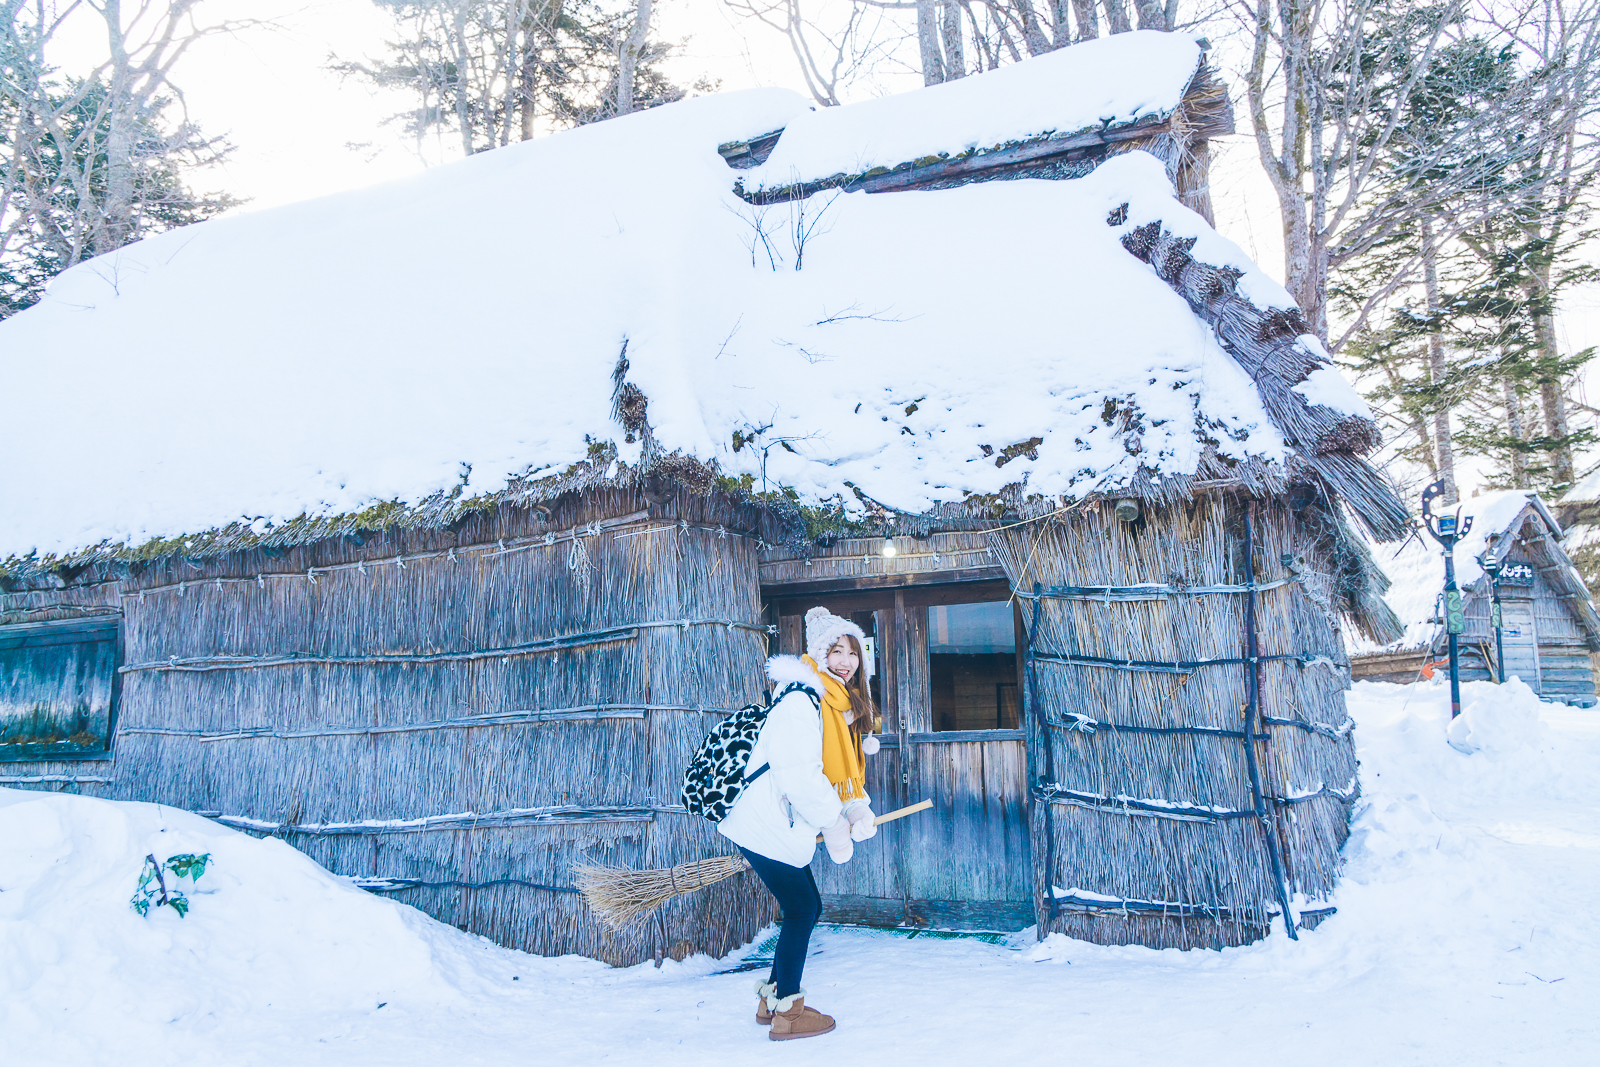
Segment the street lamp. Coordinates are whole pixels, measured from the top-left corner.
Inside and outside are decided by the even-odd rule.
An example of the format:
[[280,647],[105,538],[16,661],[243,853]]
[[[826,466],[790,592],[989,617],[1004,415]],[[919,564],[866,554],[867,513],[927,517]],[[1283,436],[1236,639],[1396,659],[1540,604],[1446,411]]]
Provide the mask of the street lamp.
[[1499,577],[1504,561],[1497,555],[1492,545],[1478,559],[1489,579],[1492,597],[1491,610],[1491,623],[1495,633],[1497,678],[1499,683],[1503,684],[1505,680],[1501,607]]
[[1424,490],[1421,501],[1424,523],[1430,533],[1442,546],[1445,565],[1445,585],[1444,589],[1445,617],[1448,636],[1448,655],[1451,697],[1451,719],[1461,715],[1459,676],[1459,635],[1464,631],[1464,612],[1462,598],[1456,583],[1453,560],[1453,549],[1456,543],[1467,535],[1472,525],[1472,516],[1467,516],[1462,522],[1459,504],[1453,512],[1435,515],[1431,506],[1434,499],[1445,492],[1445,484],[1442,479],[1430,485]]

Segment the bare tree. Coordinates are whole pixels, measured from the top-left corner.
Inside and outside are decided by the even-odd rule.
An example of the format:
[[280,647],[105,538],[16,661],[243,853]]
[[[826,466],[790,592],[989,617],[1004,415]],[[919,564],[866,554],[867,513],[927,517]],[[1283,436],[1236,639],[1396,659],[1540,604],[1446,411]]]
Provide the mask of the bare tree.
[[388,57],[374,61],[333,59],[334,71],[414,93],[418,105],[397,117],[422,148],[428,134],[454,138],[465,155],[532,138],[541,123],[558,128],[602,119],[682,98],[687,90],[669,82],[659,65],[673,48],[652,35],[653,0],[373,0],[392,14],[396,29]]
[[[184,110],[184,97],[172,74],[195,41],[260,23],[257,19],[202,23],[195,15],[203,0],[3,0],[0,46],[0,112],[5,122],[0,201],[0,306],[11,311],[34,300],[45,277],[91,256],[103,254],[156,231],[214,215],[238,202],[224,195],[201,196],[188,190],[181,173],[219,161],[229,149],[224,139],[204,136],[185,114],[174,124],[165,115],[171,106]],[[53,60],[59,39],[72,27],[93,21],[107,44],[98,64],[63,77]]]
[[[813,97],[824,106],[838,105],[847,86],[886,69],[916,69],[926,85],[938,84],[1100,36],[1100,10],[1113,33],[1130,32],[1135,25],[1125,0],[727,0],[728,10],[785,34]],[[1146,0],[1136,9],[1139,29],[1173,30],[1179,27],[1179,0]]]

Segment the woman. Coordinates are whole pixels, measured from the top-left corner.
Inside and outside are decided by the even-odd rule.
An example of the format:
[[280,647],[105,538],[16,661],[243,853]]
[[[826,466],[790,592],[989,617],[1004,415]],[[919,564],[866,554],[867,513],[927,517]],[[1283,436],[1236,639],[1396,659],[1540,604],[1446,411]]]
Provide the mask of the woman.
[[782,924],[769,980],[758,984],[757,1022],[770,1025],[772,1041],[817,1036],[835,1029],[834,1019],[806,1006],[800,983],[811,933],[820,915],[821,901],[810,867],[819,831],[835,864],[850,860],[854,841],[866,840],[877,832],[865,784],[864,756],[877,752],[878,742],[872,736],[875,713],[866,683],[870,668],[862,666],[864,634],[857,625],[818,606],[805,614],[806,656],[774,656],[767,664],[767,676],[780,688],[796,681],[810,692],[791,692],[773,705],[747,764],[746,786],[718,830],[736,844],[780,904]]

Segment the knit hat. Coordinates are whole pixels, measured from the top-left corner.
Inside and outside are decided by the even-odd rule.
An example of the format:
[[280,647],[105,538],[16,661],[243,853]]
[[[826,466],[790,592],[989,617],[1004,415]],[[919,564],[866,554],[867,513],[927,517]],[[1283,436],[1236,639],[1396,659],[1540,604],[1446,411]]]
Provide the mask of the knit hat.
[[854,636],[861,645],[863,661],[859,667],[869,679],[874,673],[872,657],[868,653],[866,636],[860,627],[852,621],[833,614],[823,607],[817,606],[805,613],[805,639],[807,655],[822,669],[827,670],[826,660],[828,652],[839,638],[847,634]]

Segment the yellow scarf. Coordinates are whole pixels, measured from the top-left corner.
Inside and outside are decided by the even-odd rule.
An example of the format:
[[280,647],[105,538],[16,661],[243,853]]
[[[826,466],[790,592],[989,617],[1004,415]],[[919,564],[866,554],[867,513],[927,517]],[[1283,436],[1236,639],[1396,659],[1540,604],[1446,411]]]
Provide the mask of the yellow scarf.
[[830,783],[834,784],[842,801],[866,798],[864,760],[858,735],[850,728],[843,715],[852,707],[843,683],[808,656],[802,656],[802,660],[823,680],[825,689],[821,703],[821,711],[823,728],[822,749],[824,772]]

